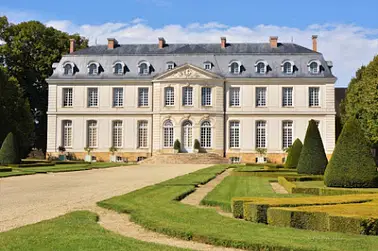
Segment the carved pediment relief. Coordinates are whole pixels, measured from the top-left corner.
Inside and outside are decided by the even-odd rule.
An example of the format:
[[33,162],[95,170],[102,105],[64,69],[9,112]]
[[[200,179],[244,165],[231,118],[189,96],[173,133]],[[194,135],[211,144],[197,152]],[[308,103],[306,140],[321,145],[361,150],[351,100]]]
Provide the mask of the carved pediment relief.
[[193,69],[189,68],[187,68],[172,74],[166,77],[166,79],[210,79],[210,77],[203,74]]
[[174,69],[166,72],[157,77],[155,80],[174,80],[172,79],[179,80],[202,79],[217,79],[221,78],[221,77],[214,73],[210,72],[207,71],[198,67],[188,64],[181,66]]

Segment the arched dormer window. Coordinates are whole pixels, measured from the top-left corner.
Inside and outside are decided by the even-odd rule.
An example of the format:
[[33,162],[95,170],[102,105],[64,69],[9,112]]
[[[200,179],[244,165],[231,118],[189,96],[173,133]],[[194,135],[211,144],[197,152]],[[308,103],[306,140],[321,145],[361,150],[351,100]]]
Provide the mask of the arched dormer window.
[[100,64],[97,62],[92,62],[88,64],[88,74],[91,75],[98,75],[99,73]]
[[171,70],[175,68],[175,66],[176,66],[174,62],[171,61],[166,63],[166,68],[167,70]]
[[241,70],[241,62],[237,61],[231,61],[229,64],[229,72],[233,74],[240,74]]
[[145,75],[150,74],[150,63],[146,61],[142,61],[138,63],[138,73],[142,75]]
[[256,62],[255,67],[256,73],[262,74],[266,74],[267,72],[268,63],[266,61],[260,60]]
[[63,65],[64,75],[73,75],[74,73],[75,66],[74,63],[70,62],[65,62]]
[[293,74],[294,70],[294,62],[289,60],[285,60],[281,65],[281,69],[284,74]]
[[113,73],[119,75],[123,75],[125,70],[125,64],[123,62],[117,61],[119,62],[115,62],[113,65]]
[[207,70],[211,70],[212,68],[212,63],[208,61],[204,62],[204,69]]
[[311,74],[319,74],[321,70],[321,64],[319,60],[312,60],[307,64],[308,70]]

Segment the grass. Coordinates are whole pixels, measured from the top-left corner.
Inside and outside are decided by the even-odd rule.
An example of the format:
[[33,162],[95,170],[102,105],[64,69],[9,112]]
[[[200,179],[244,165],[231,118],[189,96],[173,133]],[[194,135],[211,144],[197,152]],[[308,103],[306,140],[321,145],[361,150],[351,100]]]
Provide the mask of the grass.
[[121,213],[131,213],[131,220],[139,224],[148,229],[183,239],[197,241],[222,246],[227,246],[247,249],[252,250],[295,250],[350,251],[359,250],[372,251],[378,250],[378,237],[328,232],[317,232],[288,228],[274,227],[267,225],[237,220],[219,215],[214,209],[205,209],[183,204],[178,201],[195,190],[195,186],[191,184],[192,180],[189,179],[188,185],[182,180],[180,185],[174,185],[166,186],[156,185],[143,188],[125,195],[115,197],[98,203],[100,206],[117,211]]
[[[292,182],[299,188],[320,188],[335,189],[339,190],[342,189],[347,190],[351,190],[351,188],[337,188],[339,187],[334,188],[330,187],[326,187],[324,184],[324,181],[303,181],[301,182]],[[365,191],[370,192],[377,192],[378,194],[378,188],[357,188],[357,190]],[[355,188],[354,190],[356,190]]]
[[29,167],[19,168],[12,168],[12,172],[0,172],[0,178],[5,177],[13,176],[28,175],[39,173],[59,172],[63,172],[80,171],[94,169],[107,168],[112,167],[129,165],[130,164],[120,163],[95,162],[95,163],[72,164],[59,164],[52,166]]
[[162,245],[139,241],[134,239],[121,236],[105,229],[97,223],[98,218],[96,214],[86,211],[77,211],[54,219],[45,221],[35,224],[0,233],[0,251],[18,251],[22,250],[35,251],[72,251],[76,250],[81,251],[91,251],[96,250],[100,251],[117,250],[148,251],[152,250],[163,251],[183,251],[189,249],[183,249]]
[[228,176],[208,194],[200,203],[204,205],[215,206],[220,206],[222,210],[227,212],[231,212],[231,201],[233,197],[272,197],[276,198],[287,197],[300,197],[305,195],[299,194],[278,194],[274,192],[269,182],[271,178],[264,177],[246,176]]

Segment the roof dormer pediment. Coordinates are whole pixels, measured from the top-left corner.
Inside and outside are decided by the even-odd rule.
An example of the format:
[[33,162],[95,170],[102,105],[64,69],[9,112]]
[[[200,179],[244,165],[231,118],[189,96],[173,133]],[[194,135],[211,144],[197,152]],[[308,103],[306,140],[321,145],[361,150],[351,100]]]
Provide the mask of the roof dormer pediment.
[[186,80],[190,79],[194,80],[207,79],[222,79],[222,77],[212,72],[207,71],[196,66],[190,64],[186,64],[181,66],[180,66],[173,69],[174,70],[169,70],[161,74],[154,78],[154,81],[160,80]]

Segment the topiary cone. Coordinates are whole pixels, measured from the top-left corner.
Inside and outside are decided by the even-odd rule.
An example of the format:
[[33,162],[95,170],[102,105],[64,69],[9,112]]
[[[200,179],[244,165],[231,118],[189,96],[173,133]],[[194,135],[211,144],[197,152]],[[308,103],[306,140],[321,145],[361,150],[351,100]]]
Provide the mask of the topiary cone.
[[296,139],[293,144],[290,148],[285,164],[285,167],[288,168],[296,168],[298,164],[303,145],[300,139]]
[[304,142],[298,163],[297,168],[297,172],[300,174],[321,175],[325,173],[324,172],[328,162],[325,152],[322,140],[317,126],[315,120],[310,120],[306,133]]
[[326,186],[333,187],[364,188],[378,187],[378,174],[376,165],[370,149],[369,144],[362,130],[358,120],[352,116],[346,123],[339,137],[331,159],[326,169],[324,177],[324,182]]
[[0,164],[3,165],[12,164],[16,164],[20,163],[19,151],[18,146],[16,139],[16,137],[10,132],[5,139],[0,150]]

